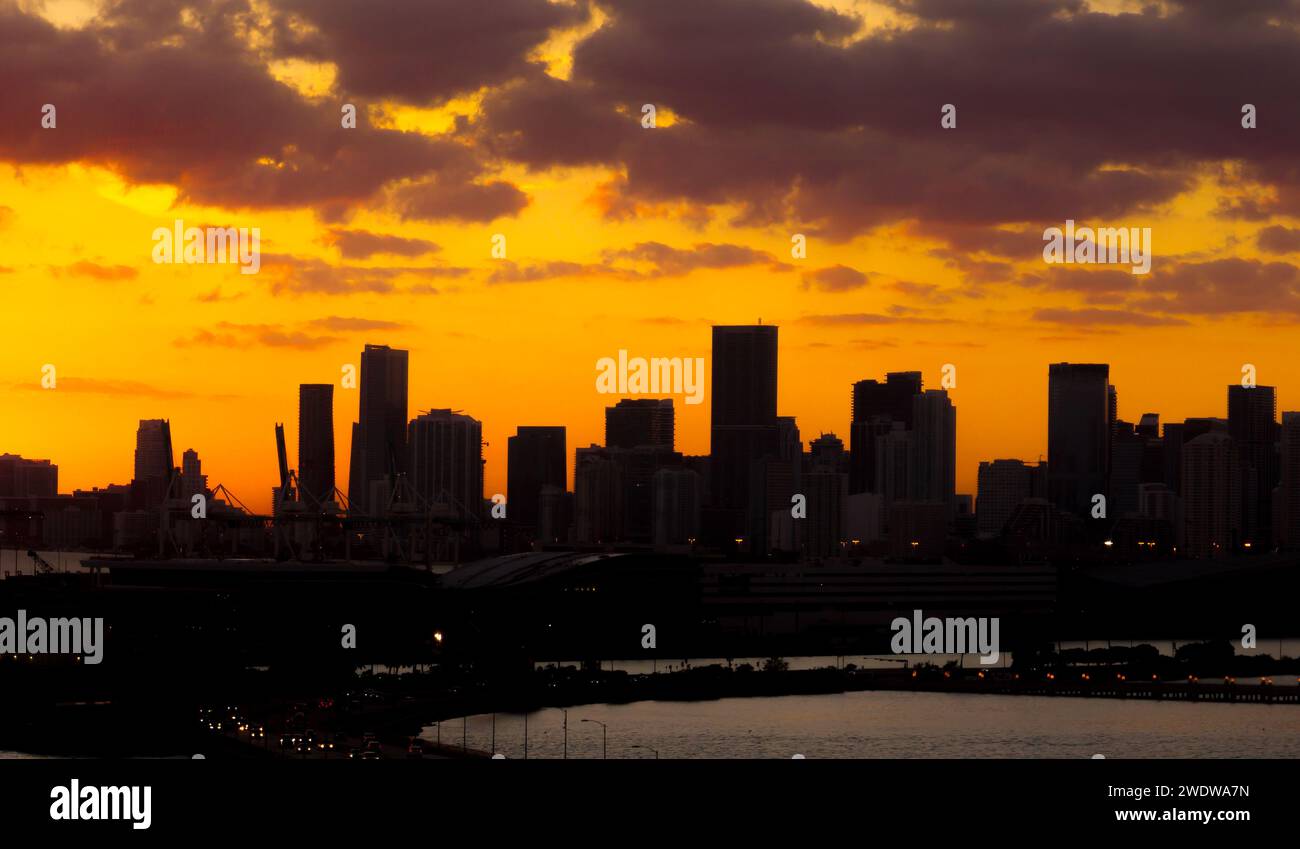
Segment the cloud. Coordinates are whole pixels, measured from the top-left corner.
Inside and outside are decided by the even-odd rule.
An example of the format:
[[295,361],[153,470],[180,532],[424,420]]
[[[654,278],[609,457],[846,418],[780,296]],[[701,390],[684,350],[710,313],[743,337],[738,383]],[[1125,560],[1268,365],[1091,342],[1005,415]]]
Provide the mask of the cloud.
[[1300,229],[1284,227],[1278,224],[1261,229],[1257,235],[1257,243],[1260,250],[1276,254],[1300,252]]
[[847,266],[837,265],[823,268],[803,274],[803,284],[805,289],[814,289],[831,292],[845,292],[865,287],[868,283],[868,274]]
[[687,249],[676,248],[659,242],[641,242],[629,248],[607,251],[604,258],[610,262],[620,260],[649,263],[653,274],[665,276],[681,276],[702,269],[718,270],[763,265],[774,271],[792,271],[793,266],[778,260],[769,253],[740,245],[732,244],[698,243]]
[[344,259],[365,259],[377,254],[384,254],[409,257],[421,256],[440,251],[440,246],[429,240],[374,233],[369,231],[332,228],[326,233],[326,243],[338,248]]
[[124,397],[139,397],[163,399],[180,399],[201,397],[227,399],[238,396],[226,395],[216,395],[206,392],[198,393],[155,386],[138,381],[74,376],[59,374],[55,390],[44,390],[38,382],[9,384],[14,388],[41,391],[69,392]]
[[[317,258],[278,254],[263,254],[261,276],[269,277],[271,293],[344,295],[362,293],[385,294],[437,294],[438,290],[427,282],[429,278],[459,278],[469,273],[469,268],[450,266],[378,266],[336,265]],[[398,283],[404,277],[424,278],[418,283]]]
[[138,275],[138,271],[134,268],[122,265],[107,266],[87,261],[80,261],[64,267],[65,271],[75,276],[82,276],[104,281],[115,281],[135,279]]
[[1153,316],[1130,310],[1095,308],[1047,308],[1036,311],[1034,315],[1035,320],[1065,325],[1092,326],[1136,326],[1141,327],[1187,325],[1185,320],[1175,318]]

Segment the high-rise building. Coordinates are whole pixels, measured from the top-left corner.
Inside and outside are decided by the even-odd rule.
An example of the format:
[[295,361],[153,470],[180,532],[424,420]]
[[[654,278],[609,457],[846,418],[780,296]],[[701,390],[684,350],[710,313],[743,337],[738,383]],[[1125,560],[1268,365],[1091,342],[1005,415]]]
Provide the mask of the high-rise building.
[[1242,526],[1243,540],[1251,543],[1256,550],[1267,548],[1271,543],[1272,507],[1271,501],[1273,489],[1277,486],[1280,474],[1278,451],[1279,427],[1277,422],[1276,393],[1273,386],[1254,386],[1228,385],[1228,429],[1241,455],[1242,489]]
[[152,478],[169,478],[173,470],[173,456],[169,421],[164,419],[153,419],[139,421],[134,459],[134,479],[141,480]]
[[1195,558],[1213,558],[1228,557],[1236,551],[1241,541],[1242,487],[1240,451],[1234,440],[1227,433],[1212,431],[1189,441],[1183,446],[1183,499],[1184,543],[1188,556]]
[[1107,502],[1107,519],[1120,519],[1139,513],[1138,488],[1142,482],[1142,470],[1146,449],[1147,439],[1139,435],[1132,423],[1120,420],[1114,423],[1111,436],[1109,487]]
[[912,427],[912,398],[922,392],[922,377],[920,372],[890,372],[883,383],[870,379],[853,383],[852,394],[850,436],[850,493],[874,491],[876,478],[875,463],[877,438],[888,434],[893,428],[893,422],[901,422],[906,430]]
[[881,495],[886,509],[895,501],[906,501],[913,489],[915,451],[912,442],[913,435],[901,421],[893,421],[891,431],[876,438],[875,451],[875,482],[871,490]]
[[955,503],[956,436],[956,411],[945,389],[925,391],[912,397],[912,444],[913,456],[909,492],[911,501],[941,503],[952,509]]
[[1042,464],[1031,466],[1018,459],[997,459],[990,462],[981,462],[978,470],[976,511],[978,535],[985,537],[997,537],[1020,504],[1028,499],[1042,496],[1046,470]]
[[674,408],[672,399],[623,399],[613,406],[605,408],[605,445],[610,448],[625,448],[629,449],[648,446],[674,450]]
[[712,328],[711,443],[711,495],[715,506],[728,513],[731,532],[743,526],[750,513],[751,495],[751,475],[754,462],[765,457],[780,455],[780,430],[777,419],[777,393],[778,327],[769,325],[751,326],[716,326]]
[[333,415],[333,384],[301,384],[299,393],[298,470],[300,497],[309,504],[322,504],[332,501],[335,488],[335,469]]
[[0,497],[53,497],[57,495],[58,485],[58,466],[47,460],[24,459],[20,455],[6,454],[0,455]]
[[157,508],[166,499],[174,470],[174,459],[169,421],[161,419],[139,421],[134,459],[135,474],[131,485],[133,509],[140,510]]
[[1082,517],[1090,516],[1094,495],[1106,494],[1110,439],[1111,388],[1108,382],[1109,366],[1104,364],[1055,363],[1049,366],[1048,477],[1050,501],[1060,509]]
[[202,495],[207,496],[207,475],[203,474],[201,468],[201,461],[197,452],[193,449],[188,449],[183,452],[182,460],[181,493],[184,500],[188,502],[196,495]]
[[482,425],[477,419],[445,409],[435,409],[418,416],[409,422],[407,440],[411,486],[427,504],[449,507],[460,520],[473,524],[480,517],[483,503]]
[[515,435],[508,438],[507,486],[508,516],[516,525],[534,528],[538,526],[539,499],[543,487],[549,485],[565,490],[567,481],[566,468],[566,429],[562,426],[519,426]]
[[352,511],[366,513],[378,510],[385,501],[384,493],[395,485],[397,476],[406,472],[406,444],[409,352],[388,346],[366,344],[361,359],[359,420],[354,428],[354,436],[348,497]]
[[809,443],[809,450],[805,463],[808,471],[848,473],[849,469],[849,456],[845,449],[844,442],[833,433],[823,433]]
[[1300,549],[1300,412],[1284,412],[1282,416],[1280,456],[1281,460],[1280,481],[1278,489],[1278,534],[1280,544],[1289,549]]
[[623,538],[622,519],[624,515],[622,469],[609,450],[600,446],[593,445],[587,448],[578,448],[575,453],[574,497],[574,535],[576,543],[590,545],[609,545]]
[[655,504],[654,519],[654,541],[657,546],[692,545],[698,539],[700,518],[701,486],[700,476],[693,470],[686,468],[662,468],[655,472],[653,483]]

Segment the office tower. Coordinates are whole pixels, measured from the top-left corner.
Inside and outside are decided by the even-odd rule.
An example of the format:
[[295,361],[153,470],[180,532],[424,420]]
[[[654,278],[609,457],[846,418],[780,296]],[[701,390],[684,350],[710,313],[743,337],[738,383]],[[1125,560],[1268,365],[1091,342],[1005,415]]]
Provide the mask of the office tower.
[[809,471],[826,472],[838,472],[847,474],[849,470],[849,456],[845,450],[844,442],[833,433],[823,433],[809,443],[809,450],[805,464]]
[[1138,488],[1142,480],[1142,468],[1147,440],[1139,435],[1132,422],[1116,421],[1113,426],[1111,439],[1109,488],[1107,500],[1107,518],[1111,520],[1119,519],[1138,513]]
[[531,528],[538,527],[539,500],[542,488],[548,485],[566,489],[566,429],[562,426],[519,426],[515,435],[508,438],[507,487],[508,517],[515,524]]
[[976,510],[978,535],[989,538],[1000,536],[1006,523],[1021,503],[1036,496],[1034,478],[1043,474],[1041,466],[1032,467],[1018,459],[997,459],[990,462],[981,462],[978,469]]
[[782,449],[777,417],[777,377],[778,329],[773,325],[715,326],[712,330],[711,442],[711,492],[714,505],[724,514],[721,528],[712,529],[714,535],[740,532],[750,514],[751,497],[750,478],[754,462],[764,457],[779,456]]
[[1049,366],[1048,479],[1050,500],[1059,509],[1083,517],[1090,517],[1094,495],[1106,493],[1110,438],[1111,387],[1108,383],[1109,365],[1058,363]]
[[918,502],[942,503],[952,510],[955,502],[956,428],[956,412],[946,390],[926,390],[912,397],[912,474],[910,478],[909,499]]
[[874,380],[862,380],[853,384],[852,393],[850,436],[850,493],[872,491],[876,481],[875,462],[875,447],[877,438],[887,434],[893,429],[893,421],[902,422],[906,430],[912,427],[912,397],[922,392],[921,372],[887,372],[884,384]]
[[398,475],[405,474],[405,441],[407,429],[408,352],[383,345],[366,344],[361,359],[359,420],[355,426],[348,499],[352,512],[373,513],[387,503],[386,494],[394,489]]
[[57,495],[58,483],[58,466],[47,460],[31,460],[7,453],[0,456],[0,497],[53,497]]
[[840,556],[843,552],[841,543],[845,538],[844,519],[848,506],[848,475],[836,472],[813,472],[802,476],[801,487],[806,497],[806,518],[797,521],[802,531],[802,555],[807,558],[824,558]]
[[333,416],[333,384],[301,384],[299,389],[298,472],[300,495],[308,505],[319,505],[332,501],[335,488],[335,470]]
[[1276,419],[1276,392],[1273,386],[1244,387],[1240,385],[1228,385],[1228,429],[1241,455],[1242,491],[1242,526],[1243,540],[1251,543],[1256,550],[1266,549],[1271,545],[1272,493],[1278,483],[1280,472],[1277,448],[1279,429]]
[[605,408],[605,445],[610,448],[636,448],[642,446],[651,446],[673,450],[675,438],[674,408],[672,399],[623,399],[613,406]]
[[539,496],[539,506],[537,540],[544,544],[565,544],[569,542],[570,530],[573,523],[573,494],[558,486],[546,485],[541,488]]
[[475,524],[481,514],[483,499],[482,427],[480,422],[469,416],[453,412],[449,409],[434,409],[411,420],[408,427],[407,444],[411,486],[427,505],[448,507],[459,520]]
[[1135,428],[1135,432],[1140,436],[1144,438],[1158,438],[1160,434],[1158,413],[1144,413]]
[[624,512],[622,500],[624,489],[621,469],[607,448],[593,445],[587,448],[578,448],[575,453],[574,522],[575,543],[587,545],[608,545],[623,537],[622,519]]
[[801,459],[773,457],[765,457],[752,463],[749,529],[749,547],[751,554],[762,555],[774,550],[792,552],[800,550],[803,537],[803,520],[794,520],[791,511],[795,494],[803,494]]
[[643,445],[633,448],[607,448],[607,452],[620,469],[620,478],[623,487],[622,504],[623,514],[618,523],[623,535],[617,540],[639,543],[651,543],[654,538],[655,499],[653,490],[655,476],[660,469],[680,467],[683,456],[665,447]]
[[692,545],[698,539],[700,523],[701,487],[700,476],[693,470],[686,468],[662,468],[655,473],[653,483],[655,505],[654,514],[654,541],[656,546]]
[[1288,549],[1300,549],[1300,412],[1284,412],[1282,416],[1281,433],[1281,465],[1278,495],[1279,542]]
[[134,460],[135,473],[131,484],[132,492],[132,509],[137,510],[155,509],[167,498],[174,469],[170,427],[168,419],[140,420],[138,428]]
[[885,508],[895,501],[903,501],[908,499],[913,487],[914,467],[914,452],[912,444],[912,433],[906,429],[903,422],[895,421],[890,432],[877,438],[875,448],[875,480],[871,491],[881,494]]
[[1212,431],[1196,437],[1184,445],[1182,480],[1183,485],[1184,543],[1187,555],[1194,558],[1215,558],[1231,556],[1241,541],[1242,485],[1240,451],[1234,440],[1227,433]]
[[185,501],[191,501],[194,495],[207,495],[207,476],[201,471],[201,461],[197,452],[193,449],[188,449],[183,452],[181,483],[181,494]]
[[1169,522],[1171,526],[1178,527],[1178,498],[1165,483],[1141,483],[1138,488],[1138,515],[1145,518],[1162,520]]
[[162,419],[140,420],[138,426],[134,462],[134,480],[143,480],[151,478],[169,478],[173,470],[173,456],[169,421]]

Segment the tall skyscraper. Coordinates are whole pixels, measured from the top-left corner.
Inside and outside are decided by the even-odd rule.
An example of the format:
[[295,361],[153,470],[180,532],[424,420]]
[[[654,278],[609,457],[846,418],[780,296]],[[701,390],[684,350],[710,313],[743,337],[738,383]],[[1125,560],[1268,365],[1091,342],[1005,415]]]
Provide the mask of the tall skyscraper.
[[174,458],[172,447],[169,421],[164,419],[153,419],[139,421],[134,459],[134,480],[141,480],[156,478],[168,479],[172,474]]
[[301,497],[309,504],[322,504],[332,500],[335,487],[335,471],[333,413],[333,384],[300,384],[299,411],[298,474]]
[[875,463],[876,439],[893,431],[893,422],[901,422],[906,430],[911,428],[913,411],[912,398],[922,392],[922,376],[920,372],[888,372],[883,383],[873,379],[854,382],[852,389],[850,439],[850,493],[874,491],[876,478]]
[[1029,498],[1042,497],[1046,470],[1042,464],[1031,466],[1018,459],[999,459],[989,462],[981,462],[978,471],[976,511],[978,534],[983,537],[997,537],[1020,504]]
[[348,499],[353,511],[365,513],[378,509],[384,501],[383,492],[394,485],[396,476],[406,471],[405,441],[407,428],[408,352],[383,345],[366,344],[361,359],[359,420],[355,426]]
[[574,498],[574,534],[576,543],[591,545],[608,545],[624,537],[623,519],[625,514],[623,496],[625,490],[622,467],[615,459],[609,449],[593,445],[587,448],[578,448],[575,453]]
[[925,391],[912,397],[912,427],[913,473],[911,477],[910,500],[920,502],[943,503],[952,512],[955,502],[956,436],[956,411],[945,389]]
[[482,424],[470,416],[452,412],[448,409],[436,409],[418,416],[409,423],[407,444],[411,486],[428,504],[449,506],[461,520],[471,522],[480,516],[483,506]]
[[711,493],[715,506],[734,513],[737,527],[742,526],[749,512],[751,475],[754,461],[780,453],[780,431],[777,420],[778,327],[770,325],[750,326],[715,326],[712,330],[711,443]]
[[201,471],[201,461],[197,452],[193,449],[188,449],[183,452],[182,469],[181,494],[185,501],[190,501],[194,495],[207,495],[207,476]]
[[566,490],[566,429],[562,426],[519,426],[515,435],[508,438],[507,491],[507,516],[516,524],[534,528],[538,526],[539,500],[543,486],[553,486]]
[[1056,363],[1049,366],[1048,470],[1049,499],[1058,508],[1083,517],[1091,516],[1093,495],[1107,493],[1107,471],[1109,463],[1111,390],[1108,380],[1109,365]]
[[1234,440],[1226,433],[1213,431],[1199,436],[1185,444],[1183,450],[1183,500],[1184,542],[1188,556],[1196,558],[1214,558],[1227,557],[1234,553],[1241,541],[1242,485],[1240,451]]
[[161,419],[139,421],[134,459],[135,471],[131,486],[133,509],[140,510],[157,508],[166,499],[174,470],[174,459],[169,421]]
[[672,399],[623,399],[613,406],[605,408],[605,447],[630,449],[645,446],[664,448],[670,451],[674,448],[674,408]]
[[1289,549],[1300,549],[1300,412],[1284,412],[1282,416],[1281,433],[1281,471],[1278,491],[1278,535],[1280,544]]
[[1279,427],[1277,423],[1276,392],[1273,386],[1254,386],[1228,385],[1228,430],[1240,452],[1242,480],[1242,540],[1251,542],[1256,551],[1271,545],[1272,493],[1279,480],[1280,470],[1278,453]]

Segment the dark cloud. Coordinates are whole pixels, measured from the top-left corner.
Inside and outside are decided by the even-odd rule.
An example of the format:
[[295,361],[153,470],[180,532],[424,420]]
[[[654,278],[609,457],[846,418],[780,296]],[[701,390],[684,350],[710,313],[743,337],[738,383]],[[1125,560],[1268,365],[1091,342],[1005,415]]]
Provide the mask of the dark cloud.
[[369,98],[389,98],[417,104],[433,103],[524,75],[535,69],[528,56],[555,31],[583,24],[590,16],[586,2],[558,3],[541,0],[368,0],[283,0],[275,5],[275,50],[281,56],[335,63],[338,68],[338,87],[346,94]]
[[420,256],[439,251],[441,246],[431,241],[388,234],[381,234],[363,230],[350,230],[334,228],[326,233],[326,242],[332,246],[337,247],[344,259],[365,259],[378,254],[382,254],[411,257]]
[[641,242],[629,248],[605,252],[606,260],[611,262],[620,260],[651,263],[655,275],[673,276],[682,275],[701,269],[724,269],[763,265],[774,271],[790,271],[794,267],[777,259],[769,253],[740,245],[711,243],[698,243],[687,249],[677,248],[658,242]]
[[393,190],[390,199],[391,204],[403,220],[452,220],[466,222],[487,223],[504,216],[515,216],[529,204],[529,197],[511,183],[495,180],[480,184],[465,182],[448,183],[439,179],[404,185]]
[[1257,236],[1257,243],[1260,250],[1274,254],[1300,252],[1300,229],[1286,227],[1279,225],[1273,225],[1262,229]]
[[[111,168],[132,183],[166,183],[178,188],[180,200],[235,208],[314,207],[330,218],[371,199],[389,182],[436,176],[446,198],[436,216],[454,220],[481,217],[477,180],[483,169],[474,150],[451,139],[369,127],[342,129],[338,101],[311,101],[274,79],[248,42],[258,19],[245,0],[214,0],[192,4],[136,0],[114,3],[83,29],[59,29],[37,16],[25,14],[11,0],[0,0],[0,75],[7,95],[0,99],[0,159],[18,163],[55,164],[81,160]],[[57,129],[40,127],[43,103],[57,107]]]
[[833,292],[841,292],[850,291],[864,287],[868,284],[868,274],[847,266],[837,265],[819,269],[803,274],[803,280],[804,288]]

